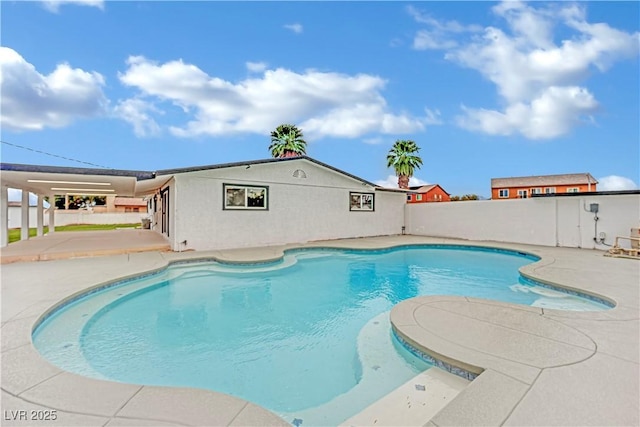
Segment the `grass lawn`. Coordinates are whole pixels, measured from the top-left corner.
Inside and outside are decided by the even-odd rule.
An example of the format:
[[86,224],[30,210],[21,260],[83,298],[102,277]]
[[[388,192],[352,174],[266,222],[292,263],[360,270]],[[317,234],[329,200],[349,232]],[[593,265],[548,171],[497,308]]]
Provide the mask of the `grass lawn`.
[[[127,224],[80,224],[61,226],[55,226],[55,232],[70,231],[80,231],[103,230],[112,230],[118,228],[133,228],[140,227],[141,223],[131,223]],[[20,241],[21,229],[17,228],[8,230],[8,239],[9,243]],[[36,236],[37,228],[29,228],[29,236],[32,237]],[[44,234],[48,233],[48,227],[44,226]]]

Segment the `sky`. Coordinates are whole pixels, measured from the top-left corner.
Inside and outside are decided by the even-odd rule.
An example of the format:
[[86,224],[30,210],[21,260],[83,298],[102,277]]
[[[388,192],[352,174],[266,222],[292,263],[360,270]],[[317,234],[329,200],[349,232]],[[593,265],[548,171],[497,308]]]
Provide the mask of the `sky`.
[[27,164],[143,170],[165,169],[269,158],[270,132],[283,122],[297,125],[303,131],[309,156],[367,180],[386,186],[398,186],[393,170],[386,167],[386,154],[397,139],[416,141],[423,163],[410,184],[437,183],[452,195],[474,194],[490,197],[490,178],[588,172],[599,180],[598,190],[637,189],[640,182],[640,19],[640,2],[612,2],[434,2],[262,2],[156,1],[132,2],[76,0],[72,1],[1,1],[1,162]]

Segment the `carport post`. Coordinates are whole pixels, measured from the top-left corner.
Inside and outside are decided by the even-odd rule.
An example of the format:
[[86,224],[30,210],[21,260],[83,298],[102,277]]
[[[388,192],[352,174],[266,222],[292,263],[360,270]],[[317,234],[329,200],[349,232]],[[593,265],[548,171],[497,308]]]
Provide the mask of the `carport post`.
[[2,185],[0,188],[0,247],[6,247],[8,244],[8,187]]
[[39,194],[37,196],[37,236],[43,236],[44,232],[44,206],[43,202],[44,200],[44,196]]
[[21,240],[27,240],[29,237],[29,191],[22,189],[21,215]]
[[49,196],[49,206],[50,204],[49,211],[48,230],[48,234],[53,234],[55,231],[55,194],[53,194]]

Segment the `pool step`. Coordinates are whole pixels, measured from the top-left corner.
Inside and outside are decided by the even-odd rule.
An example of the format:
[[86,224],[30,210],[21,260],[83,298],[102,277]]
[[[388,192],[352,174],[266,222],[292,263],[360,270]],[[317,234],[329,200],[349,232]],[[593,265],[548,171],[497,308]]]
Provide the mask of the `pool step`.
[[435,367],[419,374],[392,392],[341,424],[345,427],[368,426],[423,426],[471,383],[460,377]]

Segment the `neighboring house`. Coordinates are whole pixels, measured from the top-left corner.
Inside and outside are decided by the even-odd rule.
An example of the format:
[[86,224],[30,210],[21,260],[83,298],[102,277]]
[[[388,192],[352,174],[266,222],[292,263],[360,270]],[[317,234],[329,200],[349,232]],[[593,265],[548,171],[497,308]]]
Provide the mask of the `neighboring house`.
[[147,202],[144,198],[132,197],[106,196],[105,205],[100,205],[92,206],[91,209],[94,213],[147,213]]
[[[113,210],[109,210],[109,212],[132,212],[147,213],[147,202],[143,198],[123,197],[115,197],[113,201]],[[109,197],[106,202],[109,206]]]
[[439,184],[432,184],[430,185],[416,186],[410,187],[410,191],[407,195],[407,203],[418,203],[437,202],[450,201],[450,194],[445,191]]
[[491,179],[492,199],[504,199],[527,198],[539,194],[570,193],[595,192],[598,181],[590,173],[579,173],[575,174],[568,174],[499,178]]
[[[56,195],[56,182],[65,181],[67,186],[80,194],[90,193],[89,188],[113,192],[120,197],[144,197],[150,207],[151,229],[166,237],[173,250],[210,250],[301,243],[310,241],[401,234],[403,230],[406,190],[386,189],[309,157],[303,156],[155,171],[136,171],[7,164],[1,164],[3,187],[24,188],[36,194]],[[49,223],[54,223],[59,211],[52,211]]]

